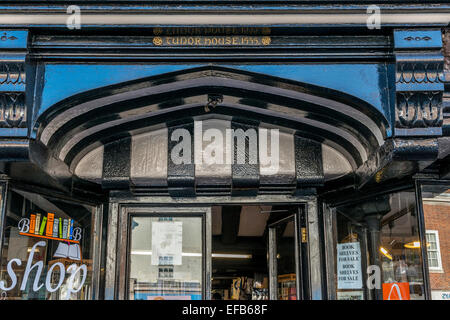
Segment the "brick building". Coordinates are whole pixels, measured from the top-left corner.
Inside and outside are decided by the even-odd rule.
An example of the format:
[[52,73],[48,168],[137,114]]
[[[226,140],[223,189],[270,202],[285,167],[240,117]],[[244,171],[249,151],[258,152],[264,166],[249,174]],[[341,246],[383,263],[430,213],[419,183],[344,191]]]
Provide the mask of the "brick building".
[[425,225],[427,234],[428,248],[428,255],[430,286],[432,293],[433,299],[449,299],[450,295],[450,190],[434,198],[424,198],[423,206]]

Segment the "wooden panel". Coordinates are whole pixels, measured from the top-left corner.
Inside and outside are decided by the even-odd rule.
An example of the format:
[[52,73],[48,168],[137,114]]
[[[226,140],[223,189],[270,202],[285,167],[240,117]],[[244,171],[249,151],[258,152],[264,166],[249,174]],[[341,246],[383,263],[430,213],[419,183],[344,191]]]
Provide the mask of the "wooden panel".
[[157,130],[132,137],[131,179],[131,182],[136,186],[167,186],[167,169],[168,141],[167,137],[168,132],[167,128]]

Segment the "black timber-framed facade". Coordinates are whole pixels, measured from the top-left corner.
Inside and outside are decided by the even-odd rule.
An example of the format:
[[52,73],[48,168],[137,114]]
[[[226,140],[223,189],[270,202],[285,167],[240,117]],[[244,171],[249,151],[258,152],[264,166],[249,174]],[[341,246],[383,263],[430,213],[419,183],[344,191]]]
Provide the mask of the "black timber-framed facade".
[[[11,226],[30,214],[36,206],[48,212],[56,207],[65,212],[63,203],[89,208],[92,219],[87,230],[93,234],[89,241],[90,285],[84,298],[99,299],[129,299],[130,263],[131,223],[136,215],[159,211],[182,216],[191,213],[202,217],[202,251],[211,254],[211,206],[264,205],[273,207],[299,206],[295,215],[296,231],[307,229],[307,241],[297,240],[296,251],[297,297],[305,299],[337,299],[335,269],[337,212],[344,212],[358,228],[364,265],[382,265],[379,249],[383,218],[393,207],[388,195],[411,191],[414,195],[415,236],[425,244],[421,188],[424,183],[450,185],[450,113],[448,105],[448,25],[450,21],[450,5],[394,1],[289,1],[206,2],[198,1],[162,1],[151,4],[144,1],[81,1],[23,1],[19,4],[0,4],[0,169],[2,176],[2,227],[0,244],[3,248]],[[261,163],[212,168],[196,167],[193,153],[190,164],[174,164],[168,159],[177,142],[169,139],[178,128],[192,134],[191,146],[195,144],[195,120],[221,130],[281,128],[282,173],[275,176],[268,175]],[[422,246],[420,250],[422,277],[420,298],[429,299],[427,249]],[[211,260],[202,261],[201,298],[210,299]],[[370,4],[380,8],[380,28],[367,28],[373,11],[367,12]],[[80,28],[68,28],[67,21],[76,11],[66,9],[73,4],[80,9]],[[365,299],[382,299],[382,289],[361,288]],[[2,252],[2,273],[11,256]],[[12,201],[20,201],[23,210],[15,209]],[[236,223],[222,216],[222,222]]]

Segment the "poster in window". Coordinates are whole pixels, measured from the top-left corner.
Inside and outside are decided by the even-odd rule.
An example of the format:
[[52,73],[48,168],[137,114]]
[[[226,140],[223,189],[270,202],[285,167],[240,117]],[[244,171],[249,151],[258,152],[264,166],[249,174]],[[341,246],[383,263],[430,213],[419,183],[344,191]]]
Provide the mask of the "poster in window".
[[337,292],[337,300],[364,300],[364,296],[363,291],[340,291],[342,292]]
[[151,265],[182,265],[182,222],[166,221],[161,222],[153,222],[152,227],[152,252]]
[[346,243],[337,244],[337,269],[338,285],[338,289],[361,289],[362,287],[361,255],[360,244],[359,242],[350,242]]

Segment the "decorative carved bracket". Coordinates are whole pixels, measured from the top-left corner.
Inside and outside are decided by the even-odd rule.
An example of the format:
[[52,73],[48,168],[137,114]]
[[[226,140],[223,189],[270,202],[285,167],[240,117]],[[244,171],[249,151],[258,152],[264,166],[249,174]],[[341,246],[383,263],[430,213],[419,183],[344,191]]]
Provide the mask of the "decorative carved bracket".
[[22,129],[27,127],[27,108],[25,100],[26,94],[26,81],[25,62],[27,51],[27,42],[28,32],[23,30],[0,30],[0,136],[5,137],[15,137],[26,136],[26,132]]
[[396,94],[397,101],[396,112],[396,128],[422,128],[439,127],[443,124],[442,107],[442,100],[443,92],[437,91],[401,92],[401,91]]
[[443,112],[444,72],[443,73],[444,58],[441,52],[442,46],[442,37],[440,28],[433,30],[394,30],[394,51],[396,59],[396,95],[394,136],[438,136],[442,135]]
[[25,128],[27,124],[26,121],[26,112],[25,97],[25,93],[20,93],[9,92],[5,93],[0,93],[0,128]]
[[219,94],[208,94],[208,100],[205,106],[205,112],[209,112],[219,104],[223,102],[223,96]]
[[3,61],[0,65],[0,89],[2,85],[17,85],[17,86],[25,84],[25,72],[23,63],[15,63],[17,62],[10,63],[7,61]]

